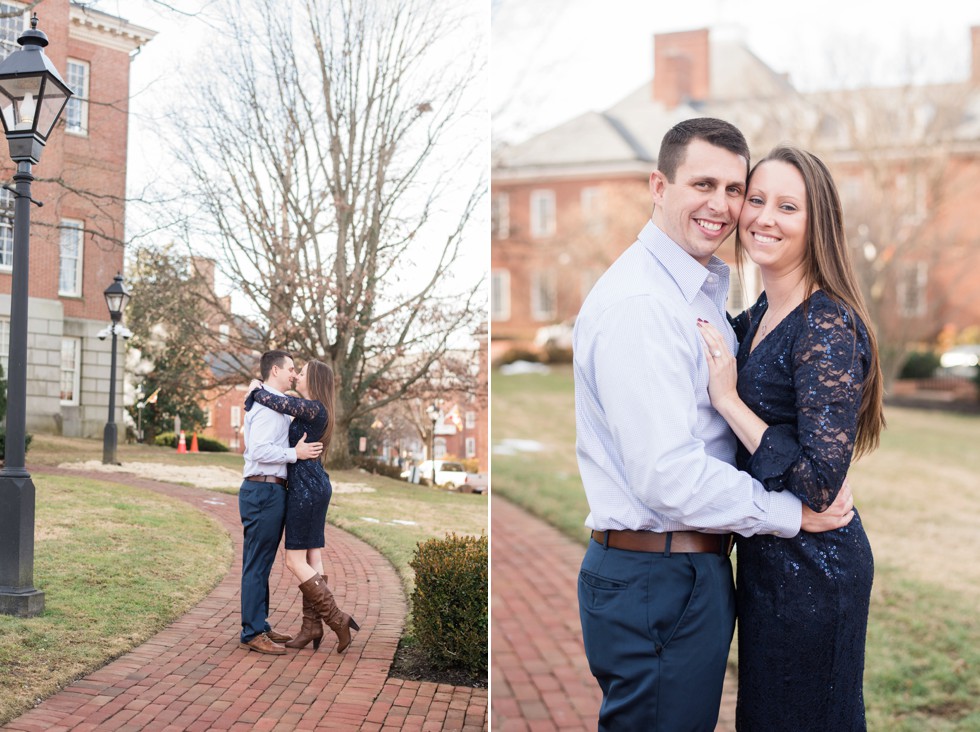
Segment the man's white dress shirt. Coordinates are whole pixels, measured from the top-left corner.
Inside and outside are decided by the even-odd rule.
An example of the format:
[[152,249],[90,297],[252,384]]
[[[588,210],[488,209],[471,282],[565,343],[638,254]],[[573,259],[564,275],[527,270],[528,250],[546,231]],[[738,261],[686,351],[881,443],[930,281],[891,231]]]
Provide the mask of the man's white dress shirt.
[[[287,477],[286,463],[296,463],[296,449],[288,446],[288,432],[292,417],[277,412],[255,402],[245,414],[244,427],[245,448],[243,477],[259,475]],[[265,384],[265,390],[277,395],[285,395]]]
[[578,463],[591,512],[585,524],[595,530],[703,531],[708,533],[771,534],[789,538],[800,532],[801,502],[789,492],[767,492],[760,483],[733,467],[737,440],[723,418],[712,408],[707,389],[709,375],[696,319],[704,318],[725,334],[733,353],[738,344],[724,312],[729,284],[729,267],[716,257],[703,267],[650,221],[637,239],[596,283],[582,307],[574,329],[574,364]]

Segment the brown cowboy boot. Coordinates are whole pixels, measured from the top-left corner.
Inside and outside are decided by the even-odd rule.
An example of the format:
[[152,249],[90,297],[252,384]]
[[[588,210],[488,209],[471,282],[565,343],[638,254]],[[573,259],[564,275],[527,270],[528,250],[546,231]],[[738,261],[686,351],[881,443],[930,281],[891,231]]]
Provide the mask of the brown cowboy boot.
[[328,588],[324,579],[319,575],[315,575],[299,586],[304,598],[309,600],[320,617],[337,636],[338,640],[337,652],[344,652],[349,646],[351,642],[351,629],[359,631],[359,626],[354,619],[339,609],[332,594]]
[[313,605],[304,594],[303,601],[303,616],[301,629],[297,635],[291,640],[285,643],[285,648],[290,648],[303,649],[311,640],[313,643],[314,652],[318,649],[322,640],[323,632],[322,624],[320,618]]

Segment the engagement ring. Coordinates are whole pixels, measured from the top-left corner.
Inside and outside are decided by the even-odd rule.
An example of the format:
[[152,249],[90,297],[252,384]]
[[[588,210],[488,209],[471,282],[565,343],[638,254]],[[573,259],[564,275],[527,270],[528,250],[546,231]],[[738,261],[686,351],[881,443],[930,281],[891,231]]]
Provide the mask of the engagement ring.
[[718,358],[722,357],[722,352],[719,350],[713,350],[712,353],[713,357]]

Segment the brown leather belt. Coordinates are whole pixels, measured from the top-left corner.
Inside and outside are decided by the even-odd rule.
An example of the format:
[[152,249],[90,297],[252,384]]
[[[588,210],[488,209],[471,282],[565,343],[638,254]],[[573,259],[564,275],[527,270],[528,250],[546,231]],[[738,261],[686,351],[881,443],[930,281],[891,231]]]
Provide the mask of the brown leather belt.
[[[734,541],[734,534],[709,534],[691,531],[686,531],[659,533],[650,531],[611,530],[606,532],[600,531],[591,531],[592,540],[604,546],[629,551],[665,553],[714,553],[726,556],[730,555]],[[668,536],[670,539],[668,548]]]
[[260,475],[254,475],[244,478],[248,481],[271,483],[275,483],[285,487],[287,483],[286,479],[278,476]]

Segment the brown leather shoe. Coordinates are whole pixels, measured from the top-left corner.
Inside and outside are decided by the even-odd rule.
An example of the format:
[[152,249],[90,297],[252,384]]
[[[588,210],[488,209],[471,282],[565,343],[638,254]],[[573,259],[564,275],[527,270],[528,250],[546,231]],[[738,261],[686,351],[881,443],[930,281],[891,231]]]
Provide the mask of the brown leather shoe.
[[291,635],[280,633],[274,630],[271,630],[266,633],[270,640],[281,644],[286,642],[292,640],[293,637]]
[[279,655],[284,655],[286,651],[285,647],[274,642],[269,638],[267,634],[260,634],[246,643],[240,643],[240,647],[244,649],[251,650],[266,654]]

